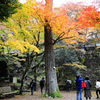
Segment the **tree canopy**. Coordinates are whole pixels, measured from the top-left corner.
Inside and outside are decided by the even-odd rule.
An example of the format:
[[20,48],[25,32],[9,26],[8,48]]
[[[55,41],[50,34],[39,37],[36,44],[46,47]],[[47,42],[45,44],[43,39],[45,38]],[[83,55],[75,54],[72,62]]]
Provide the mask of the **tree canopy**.
[[16,8],[18,8],[22,5],[17,1],[19,0],[0,0],[0,21],[3,21],[1,20],[5,21],[7,17],[8,18],[9,17],[17,11]]

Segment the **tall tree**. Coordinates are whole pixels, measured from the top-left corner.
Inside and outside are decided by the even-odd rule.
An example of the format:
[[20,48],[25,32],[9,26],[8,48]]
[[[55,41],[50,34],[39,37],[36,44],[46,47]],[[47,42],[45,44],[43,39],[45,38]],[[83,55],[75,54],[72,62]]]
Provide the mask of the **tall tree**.
[[[46,93],[49,95],[53,93],[56,93],[58,89],[57,79],[56,75],[55,64],[54,49],[53,46],[57,41],[61,40],[65,40],[66,43],[76,43],[76,42],[81,40],[82,41],[84,37],[78,33],[78,31],[75,25],[76,25],[66,14],[65,10],[63,10],[63,9],[57,12],[54,12],[52,8],[52,0],[46,0],[46,5],[44,6],[39,5],[37,8],[35,7],[32,9],[36,10],[36,13],[33,14],[34,17],[36,15],[35,19],[39,18],[38,19],[38,22],[41,22],[40,26],[44,26],[44,30],[45,36],[44,34],[45,40],[45,60],[46,76]],[[55,38],[55,40],[53,36],[57,37]]]
[[[52,34],[52,30],[51,26],[48,21],[49,21],[48,18],[48,16],[46,16],[45,19],[46,25],[44,26],[45,38],[45,61],[46,75],[46,93],[49,95],[56,93],[58,91],[58,87],[56,74],[55,65],[55,60],[53,46]],[[45,9],[51,12],[52,8],[53,1],[51,0],[45,0],[46,2],[46,8]]]

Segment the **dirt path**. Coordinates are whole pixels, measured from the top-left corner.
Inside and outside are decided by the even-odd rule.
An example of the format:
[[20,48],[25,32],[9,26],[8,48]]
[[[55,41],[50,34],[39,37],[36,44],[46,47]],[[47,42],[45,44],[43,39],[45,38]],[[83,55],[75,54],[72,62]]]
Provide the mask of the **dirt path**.
[[[3,99],[1,100],[76,100],[76,92],[74,91],[69,92],[63,91],[61,91],[61,94],[64,96],[61,98],[45,98],[41,97],[41,95],[39,91],[35,92],[34,91],[34,95],[30,95],[30,93],[29,93],[26,95],[21,96],[17,96],[13,98]],[[96,98],[95,91],[92,91],[92,99],[90,100],[97,100]],[[86,100],[83,96],[83,99],[81,100]],[[99,100],[100,100],[99,98],[98,100]]]

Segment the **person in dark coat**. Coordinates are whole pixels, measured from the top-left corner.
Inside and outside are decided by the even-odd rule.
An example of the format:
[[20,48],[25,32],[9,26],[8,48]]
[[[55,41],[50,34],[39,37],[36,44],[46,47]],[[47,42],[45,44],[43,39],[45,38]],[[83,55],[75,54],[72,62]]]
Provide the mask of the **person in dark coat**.
[[71,86],[71,84],[67,79],[66,84],[66,91],[69,92],[70,92]]
[[36,83],[34,79],[33,78],[31,82],[30,82],[31,94],[32,96],[36,87]]
[[91,100],[92,95],[91,94],[91,87],[92,85],[90,79],[89,81],[89,77],[86,77],[84,82],[86,82],[86,88],[84,88],[84,96],[86,99],[86,100],[90,99],[88,100]]
[[40,81],[40,84],[41,94],[43,94],[43,90],[45,82],[44,78],[43,77]]

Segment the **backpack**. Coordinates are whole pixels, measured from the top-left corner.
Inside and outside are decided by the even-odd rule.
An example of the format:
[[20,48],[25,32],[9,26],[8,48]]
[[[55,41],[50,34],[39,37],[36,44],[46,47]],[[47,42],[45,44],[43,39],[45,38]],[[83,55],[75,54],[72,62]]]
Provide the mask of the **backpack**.
[[82,88],[86,88],[86,82],[82,82]]

